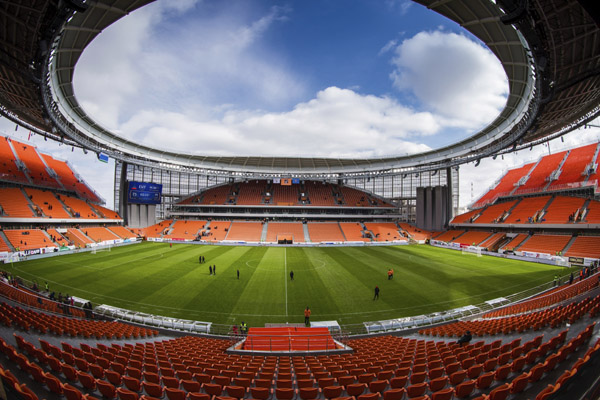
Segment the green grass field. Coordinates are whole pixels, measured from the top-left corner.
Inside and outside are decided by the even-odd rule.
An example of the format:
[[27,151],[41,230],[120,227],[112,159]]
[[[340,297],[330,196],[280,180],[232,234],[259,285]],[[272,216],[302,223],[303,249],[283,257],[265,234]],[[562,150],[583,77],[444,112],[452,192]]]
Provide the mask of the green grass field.
[[[51,290],[89,299],[94,305],[106,304],[159,315],[229,324],[245,321],[251,326],[262,326],[266,322],[303,322],[303,308],[310,306],[313,320],[336,320],[342,325],[414,315],[455,308],[522,291],[552,280],[555,274],[564,275],[569,272],[562,268],[485,256],[464,255],[460,252],[421,245],[381,247],[300,248],[209,246],[156,243],[147,242],[95,253],[83,253],[28,261],[4,266],[14,274],[42,284],[48,280]],[[374,288],[377,284],[381,290],[379,300],[373,300]],[[394,267],[395,277],[388,282],[386,270]],[[211,264],[216,264],[216,276],[210,276],[208,270]],[[206,264],[198,264],[198,255],[206,256]],[[288,275],[292,269],[295,275],[293,283]],[[236,279],[237,268],[240,272],[240,279]]]

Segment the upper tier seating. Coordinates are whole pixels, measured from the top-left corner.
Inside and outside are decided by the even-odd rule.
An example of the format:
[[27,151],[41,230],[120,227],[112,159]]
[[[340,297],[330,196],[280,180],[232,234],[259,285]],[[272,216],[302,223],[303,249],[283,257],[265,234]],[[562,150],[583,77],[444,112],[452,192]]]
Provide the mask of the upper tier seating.
[[11,148],[8,137],[2,137],[0,140],[0,179],[7,181],[22,183],[29,183],[28,179],[23,172],[17,166],[16,162],[16,158]]
[[572,222],[569,218],[575,215],[576,211],[580,209],[585,202],[585,199],[565,196],[556,196],[546,211],[543,217],[543,223],[553,223],[562,224]]
[[73,171],[66,162],[57,159],[45,154],[40,154],[46,163],[58,176],[64,188],[68,191],[74,191],[81,197],[93,202],[99,202],[100,198],[96,195],[92,189],[78,179]]
[[451,224],[464,223],[470,223],[472,218],[474,217],[482,211],[481,209],[475,209],[477,210],[472,210],[462,214],[455,216],[451,222]]
[[589,145],[577,148],[571,150],[566,160],[561,169],[561,173],[558,179],[552,182],[548,189],[552,190],[563,185],[583,181],[587,176],[585,169],[592,160],[598,144],[594,143]]
[[35,217],[27,199],[20,188],[2,188],[0,191],[0,205],[3,211],[4,217],[19,218],[31,218]]
[[249,182],[243,182],[239,184],[239,192],[237,196],[237,200],[236,204],[241,205],[260,205],[262,201],[264,194],[266,190],[266,181],[251,181]]
[[435,240],[446,242],[453,242],[458,239],[459,236],[465,232],[464,230],[449,230],[439,235],[434,237]]
[[548,182],[548,179],[552,172],[556,170],[565,156],[566,150],[561,152],[549,155],[542,158],[531,173],[526,183],[518,188],[518,191],[537,189],[543,189]]
[[398,226],[394,223],[370,223],[365,223],[366,228],[372,232],[374,236],[373,240],[378,242],[393,241],[402,240],[406,240],[399,232]]
[[336,242],[341,242],[346,241],[341,230],[338,223],[319,223],[309,222],[307,225],[311,242],[327,242],[331,241]]
[[46,166],[39,156],[35,148],[35,147],[12,140],[13,148],[18,158],[25,164],[32,182],[37,185],[62,189],[61,185],[49,174]]
[[234,241],[238,240],[241,241],[260,242],[263,228],[263,224],[259,222],[251,222],[233,221],[230,228],[226,239]]
[[565,252],[564,256],[585,257],[593,258],[597,259],[600,258],[600,236],[578,236],[567,251]]
[[310,201],[310,205],[315,206],[333,206],[337,205],[333,194],[331,185],[320,182],[312,181],[305,181],[304,186],[308,195],[308,200]]
[[477,246],[485,240],[489,238],[492,234],[491,232],[487,232],[469,231],[460,236],[459,238],[453,241],[454,242],[467,245],[473,245]]
[[570,240],[572,236],[549,235],[535,234],[517,250],[522,251],[527,251],[532,252],[545,253],[554,255],[558,252],[562,252],[565,247]]
[[22,230],[4,230],[4,233],[15,249],[24,250],[35,249],[49,247],[57,247],[46,234],[45,232],[38,229],[24,229]]
[[509,242],[502,247],[502,249],[507,250],[511,250],[511,251],[518,247],[528,236],[527,234],[518,234]]
[[298,192],[299,185],[286,185],[274,184],[272,188],[272,198],[269,204],[280,205],[297,205],[299,201],[299,190]]
[[137,235],[126,228],[122,226],[111,226],[107,228],[110,230],[118,236],[123,239],[130,239],[135,238],[138,236]]
[[509,170],[501,179],[499,183],[480,198],[477,202],[473,204],[472,208],[479,208],[494,201],[496,197],[508,194],[514,190],[517,182],[529,172],[535,163],[530,163],[521,167]]
[[96,242],[100,242],[120,239],[119,236],[114,233],[106,228],[102,227],[84,227],[80,229],[88,236],[88,237]]
[[365,192],[349,187],[345,186],[341,186],[339,189],[344,199],[346,206],[357,207],[367,207],[390,206],[377,199]]
[[72,197],[59,195],[59,199],[63,201],[67,206],[71,208],[71,213],[74,217],[78,218],[87,219],[98,219],[100,218],[92,209],[89,204],[82,200]]
[[517,200],[495,204],[488,206],[477,218],[474,222],[477,223],[495,223],[501,218],[513,207]]
[[340,222],[339,224],[344,235],[347,241],[358,242],[370,242],[370,238],[363,237],[363,228],[361,224],[356,222]]
[[544,208],[550,199],[550,196],[542,196],[544,197],[525,198],[520,201],[510,213],[508,217],[502,223],[522,223],[520,224],[538,222],[536,214]]
[[286,237],[291,236],[294,243],[301,243],[305,242],[304,228],[302,223],[298,222],[293,223],[275,222],[269,222],[267,229],[267,237],[266,241],[272,243],[276,243],[279,237]]
[[199,234],[201,229],[205,227],[207,221],[203,220],[199,221],[193,220],[177,220],[173,226],[172,230],[169,234],[164,236],[165,239],[180,239],[193,240],[197,238]]
[[208,234],[201,239],[204,240],[214,242],[218,242],[223,240],[227,237],[231,225],[231,221],[211,221],[208,227]]
[[[201,193],[202,204],[211,204],[220,205],[229,203],[232,185],[224,185],[215,187],[207,190],[202,194]],[[192,199],[191,202],[195,202]]]
[[25,191],[30,198],[32,202],[38,206],[46,216],[53,218],[73,218],[66,210],[61,202],[57,199],[53,193],[45,190],[41,190],[30,188],[25,188]]
[[123,219],[116,212],[105,207],[96,204],[90,205],[95,212],[95,213],[99,212],[107,219]]

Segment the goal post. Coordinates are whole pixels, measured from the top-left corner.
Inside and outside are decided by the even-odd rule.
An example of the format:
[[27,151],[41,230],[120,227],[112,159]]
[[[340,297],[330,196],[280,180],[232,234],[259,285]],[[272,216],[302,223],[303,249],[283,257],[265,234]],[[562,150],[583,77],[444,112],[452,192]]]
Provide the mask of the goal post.
[[474,255],[478,257],[481,257],[482,255],[482,251],[481,247],[469,246],[465,247],[464,246],[461,250],[463,255]]

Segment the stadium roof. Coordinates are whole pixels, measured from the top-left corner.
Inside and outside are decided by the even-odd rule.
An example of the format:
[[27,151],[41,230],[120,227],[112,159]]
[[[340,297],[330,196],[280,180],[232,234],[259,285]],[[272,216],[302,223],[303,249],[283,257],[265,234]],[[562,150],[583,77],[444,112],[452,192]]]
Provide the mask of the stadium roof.
[[90,117],[79,104],[74,94],[73,79],[75,65],[88,44],[105,28],[151,0],[100,0],[89,2],[78,0],[13,0],[0,4],[0,112],[14,121],[49,137],[96,151],[102,151],[124,161],[168,168],[188,168],[198,171],[245,172],[271,174],[362,174],[373,172],[430,169],[452,166],[490,155],[528,146],[561,135],[586,123],[600,114],[600,25],[586,10],[586,0],[496,0],[417,0],[423,5],[453,20],[482,40],[501,62],[508,78],[509,92],[506,106],[492,123],[469,138],[449,146],[417,155],[367,159],[229,156],[202,156],[171,152],[138,144],[105,129]]

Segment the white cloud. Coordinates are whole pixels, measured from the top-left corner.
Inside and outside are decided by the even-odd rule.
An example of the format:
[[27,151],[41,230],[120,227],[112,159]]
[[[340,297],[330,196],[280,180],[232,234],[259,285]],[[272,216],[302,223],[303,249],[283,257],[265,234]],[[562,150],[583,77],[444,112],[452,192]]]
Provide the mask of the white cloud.
[[267,155],[347,157],[371,157],[412,153],[429,150],[427,145],[409,142],[416,137],[436,133],[440,127],[433,114],[414,111],[400,105],[391,98],[361,95],[351,90],[331,87],[318,93],[315,99],[296,105],[292,111],[277,113],[268,113],[232,110],[226,112],[223,118],[206,121],[196,121],[193,116],[158,110],[141,112],[121,127],[133,139],[148,144],[163,143],[167,142],[172,150],[215,155]]
[[499,113],[506,102],[508,86],[506,76],[500,63],[490,51],[464,36],[453,33],[435,32],[421,32],[411,38],[404,40],[396,49],[396,54],[392,61],[395,68],[391,75],[394,85],[397,89],[411,93],[422,103],[425,108],[436,113],[445,118],[444,125],[469,129],[474,129],[492,121]]

